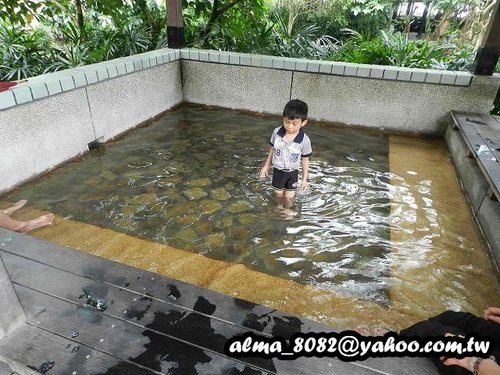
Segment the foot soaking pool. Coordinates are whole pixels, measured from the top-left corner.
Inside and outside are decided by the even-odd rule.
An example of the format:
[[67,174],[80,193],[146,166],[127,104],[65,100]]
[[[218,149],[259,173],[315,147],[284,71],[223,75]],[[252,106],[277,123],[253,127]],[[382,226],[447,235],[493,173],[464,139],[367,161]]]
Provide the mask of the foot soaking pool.
[[[159,244],[229,264],[238,264],[258,275],[266,275],[271,290],[275,281],[310,291],[311,299],[286,287],[262,293],[262,298],[253,298],[254,302],[264,303],[331,324],[350,325],[370,321],[395,326],[451,308],[480,312],[488,304],[499,304],[498,287],[492,267],[459,187],[443,141],[401,137],[312,123],[304,128],[313,145],[308,191],[297,194],[292,209],[284,209],[274,197],[270,179],[258,179],[258,173],[267,155],[270,134],[281,122],[280,118],[265,117],[225,110],[184,107],[170,112],[150,125],[136,129],[115,141],[98,147],[85,156],[7,194],[3,200],[12,202],[26,197],[32,207],[55,213],[58,218],[54,227],[40,230],[41,237],[75,247],[75,243],[51,236],[49,232],[70,221],[102,228],[150,243]],[[161,272],[155,265],[161,263],[169,273],[168,255],[139,247],[127,257],[146,269]],[[239,279],[236,272],[229,286],[219,287],[213,280],[203,286],[251,299],[239,291],[237,283],[251,283],[252,277]],[[190,282],[188,266],[180,277]],[[110,258],[124,262],[117,250]],[[212,278],[222,277],[224,271],[214,270]],[[344,308],[334,305],[350,301]],[[317,307],[332,304],[325,311]],[[66,231],[65,238],[71,237],[71,231]],[[254,293],[261,293],[259,284]],[[202,272],[211,273],[209,266]]]

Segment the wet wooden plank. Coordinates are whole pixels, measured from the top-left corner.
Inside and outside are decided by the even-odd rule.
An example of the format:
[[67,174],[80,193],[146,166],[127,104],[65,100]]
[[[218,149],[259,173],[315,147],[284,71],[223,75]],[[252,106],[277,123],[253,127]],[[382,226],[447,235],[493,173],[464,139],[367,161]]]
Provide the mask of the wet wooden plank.
[[[52,296],[83,307],[89,301],[102,304],[101,311],[95,310],[96,314],[102,316],[107,316],[130,322],[143,328],[147,327],[174,338],[208,350],[224,354],[224,346],[227,339],[250,331],[210,316],[216,306],[202,297],[198,301],[195,311],[158,301],[151,297],[90,280],[31,260],[7,253],[1,253],[13,283],[41,292],[49,298]],[[258,358],[247,358],[245,362],[265,368],[272,368],[272,363]],[[48,308],[47,304],[35,305],[41,311]],[[21,301],[25,310],[33,309],[33,307]],[[88,291],[88,297],[81,297]]]
[[498,200],[500,200],[500,136],[497,131],[496,120],[487,115],[462,113],[460,112],[451,112],[455,123],[463,136],[464,140],[472,154],[475,157],[482,172],[490,186],[492,194]]
[[[91,340],[83,343],[104,351],[112,349],[102,347],[107,338],[119,327],[118,341],[127,345],[131,342],[138,343],[141,348],[146,345],[139,340],[147,336],[157,342],[168,341],[171,348],[178,347],[182,349],[173,353],[199,352],[208,353],[222,369],[228,366],[220,358],[226,358],[223,350],[225,343],[229,338],[248,332],[249,328],[242,328],[214,318],[209,315],[215,306],[204,298],[197,310],[210,309],[204,313],[181,308],[172,304],[161,303],[148,296],[101,283],[12,254],[1,251],[2,255],[31,323],[39,324],[43,315],[56,319],[46,328],[70,339],[72,331],[83,332],[92,332]],[[294,361],[268,360],[252,357],[230,360],[243,366],[273,373],[279,370],[289,374],[308,373],[313,370],[319,374],[333,367],[361,374],[371,374],[373,370],[368,370],[356,363],[345,363],[333,358],[301,358]],[[93,297],[106,303],[107,308],[102,312],[84,307],[84,300],[79,298],[84,289],[91,292]],[[140,354],[134,355],[118,345],[110,354],[125,353],[127,358],[138,358],[140,364],[145,366],[144,355]],[[70,316],[70,308],[77,309],[80,319],[71,318],[65,324],[61,318]],[[112,319],[123,323],[109,323],[103,327],[99,327],[99,321]],[[92,327],[93,321],[98,327]],[[174,356],[164,352],[164,355]],[[130,334],[131,330],[136,333]]]
[[[101,313],[18,285],[16,289],[25,308],[29,320],[38,327],[62,337],[73,340],[73,344],[67,349],[72,351],[83,345],[94,349],[117,358],[121,361],[130,362],[158,373],[167,374],[173,373],[184,374],[194,374],[203,369],[210,373],[209,369],[216,370],[216,373],[235,373],[238,369],[248,373],[264,375],[268,372],[216,353],[206,350],[201,346],[195,346],[160,333],[155,328],[172,322],[165,319],[161,313],[157,313],[153,322],[148,324],[149,328],[111,317]],[[215,339],[216,334],[205,328],[204,333],[206,337],[205,341]],[[272,361],[268,361],[273,370]]]
[[[349,373],[355,375],[391,374],[408,375],[416,373],[424,374],[436,374],[435,370],[424,361],[418,358],[375,358],[360,362],[348,363],[340,361],[334,358],[319,359],[314,358],[303,358],[293,361],[284,361],[272,360],[277,373],[289,374],[332,373]],[[38,288],[47,288],[46,283],[52,283],[56,272],[66,273],[83,279],[85,285],[95,285],[99,283],[91,277],[84,277],[52,267],[47,264],[40,264],[45,267],[45,271],[38,266],[35,261],[15,255],[14,253],[27,254],[23,249],[31,247],[33,252],[44,252],[48,248],[50,253],[50,245],[56,246],[46,242],[34,239],[28,236],[18,234],[0,229],[0,249],[5,247],[8,242],[9,251],[0,251],[1,255],[14,261],[11,265],[9,272],[20,277],[25,282],[31,280],[30,282],[34,290]],[[277,332],[284,327],[283,331],[287,332],[289,328],[288,326],[304,328],[304,325],[301,326],[302,319],[292,317],[282,314],[283,320],[278,324],[272,320],[275,318],[280,319],[280,313],[257,305],[255,310],[247,308],[251,305],[244,305],[252,316],[248,320],[249,324],[255,324],[258,331],[268,326],[278,326],[278,329],[271,329],[271,333]],[[128,324],[146,324],[147,317],[152,315],[155,307],[150,307],[148,311],[143,311],[147,309],[148,299],[141,299],[146,296],[143,289],[142,294],[124,288],[117,287],[104,282],[101,286],[95,288],[96,296],[107,296],[108,290],[114,290],[118,295],[126,293],[135,298],[139,295],[138,305],[131,305],[133,310],[134,308],[138,311],[131,314],[131,319],[123,318]],[[82,287],[81,283],[74,286],[66,281],[58,281],[50,287],[55,289],[63,296],[56,298],[72,304],[82,310],[82,307],[70,301],[70,298],[77,298],[78,290]],[[67,261],[59,259],[71,257],[75,254],[78,255],[72,259],[78,262],[93,261],[96,257],[62,248],[63,251],[58,254],[56,253],[55,263],[61,264]],[[98,313],[107,316],[107,313],[112,311],[111,306],[117,305],[116,310],[118,313],[122,310],[118,302],[109,303],[109,311],[106,309],[104,313]],[[22,261],[26,262],[25,263],[24,271],[18,271],[21,269],[14,263]],[[113,374],[127,374],[114,368]],[[143,316],[141,322],[137,323],[137,313]],[[50,263],[51,257],[45,256],[40,257]],[[156,278],[165,279],[160,276],[146,272]],[[193,287],[194,290],[198,289],[204,293],[205,289]],[[228,303],[222,298],[216,302]],[[220,373],[216,369],[207,373]],[[117,267],[114,271],[119,272],[121,267]],[[221,297],[227,297],[217,293],[213,293]],[[264,309],[267,313],[259,315]],[[33,323],[38,321],[35,316]],[[299,323],[293,323],[294,318]],[[108,261],[104,261],[104,268]],[[112,300],[119,300],[119,296]],[[192,309],[183,309],[187,311],[192,311]],[[123,268],[129,269],[130,267],[123,266]],[[322,326],[316,323],[317,328]],[[171,303],[173,307],[180,308]],[[79,300],[77,303],[84,303]],[[229,303],[229,308],[233,305]],[[85,256],[77,257],[82,254]],[[204,298],[207,296],[202,293]]]
[[0,299],[1,303],[0,314],[0,340],[25,322],[26,318],[18,298],[15,293],[9,276],[4,266],[2,259],[0,257]]
[[25,325],[16,330],[15,334],[0,341],[0,352],[2,356],[23,365],[37,373],[41,373],[41,369],[49,369],[46,374],[85,375],[119,375],[110,369],[119,367],[124,370],[119,374],[153,375],[158,373],[137,366],[128,361],[123,361],[94,349],[80,344],[78,350],[74,351],[75,342],[30,325]]
[[[256,368],[240,361],[210,352],[163,335],[153,329],[157,324],[162,325],[162,316],[156,316],[156,321],[149,325],[151,329],[110,317],[93,310],[64,301],[18,285],[16,289],[24,305],[28,307],[26,312],[29,319],[38,327],[69,339],[74,342],[69,349],[82,345],[92,347],[101,352],[161,373],[170,374],[222,373],[266,374],[272,373],[293,375],[315,373],[322,374],[331,373],[332,369],[340,373],[350,373],[358,375],[373,375],[381,372],[369,368],[369,366],[343,362],[333,359],[303,358],[293,361],[268,360],[268,365],[273,371]],[[208,340],[214,339],[214,332],[204,332]],[[191,324],[187,320],[185,324]]]
[[29,258],[84,277],[93,280],[116,286],[139,293],[149,293],[159,300],[174,304],[181,307],[194,310],[198,300],[201,296],[217,306],[212,316],[239,326],[256,330],[266,334],[280,335],[286,338],[297,332],[309,332],[334,331],[334,329],[310,320],[296,317],[259,305],[176,280],[161,276],[154,273],[138,269],[76,250],[60,246],[25,235],[4,230],[0,228],[0,249]]
[[[202,297],[198,300],[195,311],[181,308],[172,304],[158,302],[153,297],[97,282],[38,262],[2,251],[1,253],[13,281],[19,288],[26,287],[39,293],[44,296],[31,301],[25,297],[22,301],[25,310],[33,310],[29,319],[38,319],[38,315],[50,310],[52,302],[43,303],[44,299],[51,300],[56,299],[80,308],[83,315],[86,310],[90,311],[93,321],[97,320],[96,316],[100,316],[104,319],[116,319],[133,325],[135,329],[148,330],[148,337],[154,337],[156,342],[161,342],[160,336],[172,343],[170,347],[181,346],[180,353],[202,351],[208,353],[218,353],[219,357],[225,358],[224,345],[228,339],[251,330],[237,326],[215,318],[210,315],[215,310],[216,306]],[[290,374],[299,372],[307,366],[321,373],[334,363],[343,367],[356,368],[357,365],[343,363],[335,359],[317,359],[312,363],[307,359],[302,358],[292,362],[275,360],[270,360],[254,357],[246,357],[237,360],[240,366],[255,367],[271,373],[276,372],[276,364]],[[107,307],[103,312],[82,307],[86,298],[79,298],[87,290],[95,301],[102,301],[101,305]],[[77,327],[85,322],[72,319],[71,324],[76,326],[78,330],[90,331],[89,326]],[[103,337],[96,336],[93,341],[85,344],[96,347]],[[121,337],[120,341],[127,342],[134,341],[140,335],[136,334],[132,337]],[[68,327],[65,337],[71,334]],[[99,335],[106,331],[97,329]],[[61,324],[58,317],[54,324]],[[223,363],[219,358],[216,363]],[[61,316],[68,316],[66,312]],[[283,322],[286,328],[287,322]]]
[[490,150],[493,154],[497,160],[500,160],[500,125],[491,115],[482,114],[481,117],[483,121],[487,126],[483,127],[478,130],[485,141]]

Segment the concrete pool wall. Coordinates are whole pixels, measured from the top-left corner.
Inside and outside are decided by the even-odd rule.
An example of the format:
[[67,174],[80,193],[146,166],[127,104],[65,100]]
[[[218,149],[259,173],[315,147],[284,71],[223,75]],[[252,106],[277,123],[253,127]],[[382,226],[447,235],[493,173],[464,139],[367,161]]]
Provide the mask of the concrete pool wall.
[[2,145],[0,152],[0,192],[9,189],[72,158],[88,151],[88,144],[94,141],[104,142],[142,123],[182,102],[182,91],[180,73],[179,51],[163,50],[145,54],[39,76],[10,90],[0,92],[0,141]]
[[[490,77],[473,76],[468,73],[343,63],[215,52],[182,51],[181,56],[191,56],[182,61],[184,101],[188,102],[281,115],[284,102],[292,98],[300,98],[308,102],[310,108],[309,117],[312,119],[386,130],[395,132],[443,136],[448,114],[452,110],[459,107],[461,111],[489,113],[500,84],[500,74]],[[228,62],[234,54],[234,63]]]
[[454,110],[477,112],[488,112],[500,85],[500,74],[489,77],[474,76],[468,73],[353,64],[189,49],[178,50],[164,49],[30,78],[27,82],[0,93],[0,140],[2,147],[0,154],[0,192],[5,191],[72,158],[88,151],[88,144],[96,140],[100,142],[106,141],[158,115],[182,102],[187,102],[280,115],[284,102],[292,98],[302,98],[310,104],[310,118],[406,133],[442,135],[449,111]]
[[[178,50],[165,49],[35,77],[9,90],[0,93],[0,193],[86,152],[92,141],[104,142],[155,117],[183,102],[187,102],[280,115],[284,103],[292,98],[302,98],[310,104],[310,118],[403,133],[443,136],[451,110],[485,113],[490,109],[500,84],[500,74],[489,77],[474,76],[466,72],[457,72],[378,66],[187,49]],[[494,251],[498,263],[500,250]],[[474,207],[474,215],[482,213]]]

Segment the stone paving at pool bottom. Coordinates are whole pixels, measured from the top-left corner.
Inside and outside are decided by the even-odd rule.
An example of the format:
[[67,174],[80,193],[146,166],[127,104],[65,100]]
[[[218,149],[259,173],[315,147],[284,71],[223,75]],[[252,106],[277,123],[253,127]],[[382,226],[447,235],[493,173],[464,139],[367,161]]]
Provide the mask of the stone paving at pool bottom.
[[[390,238],[391,244],[389,288],[390,304],[385,306],[363,299],[350,298],[333,291],[258,272],[242,265],[213,259],[198,253],[179,249],[77,221],[56,217],[56,225],[33,232],[36,237],[169,277],[293,314],[305,317],[337,328],[348,329],[363,324],[373,327],[379,326],[397,330],[451,308],[482,314],[484,306],[500,304],[500,296],[492,267],[456,178],[445,144],[440,140],[390,136],[389,157],[391,174],[395,177],[391,182],[391,223]],[[29,207],[13,214],[17,219],[29,219],[43,212]],[[0,202],[1,208],[8,205],[7,200]]]
[[[340,296],[330,291],[315,288],[250,270],[242,265],[228,263],[165,245],[151,242],[88,224],[56,217],[56,225],[33,232],[36,237],[142,269],[160,274],[168,278],[212,290],[200,289],[210,293],[222,293],[231,300],[236,297],[266,309],[275,309],[304,321],[309,318],[327,325],[320,330],[353,328],[359,321],[369,326],[382,325],[396,329],[430,316],[446,300],[436,303],[441,297],[431,291],[451,285],[455,276],[466,272],[475,275],[472,285],[465,284],[462,309],[478,313],[490,295],[490,305],[498,302],[497,284],[491,280],[491,267],[460,190],[443,142],[391,136],[390,149],[390,170],[397,176],[405,176],[405,185],[400,187],[397,179],[393,182],[394,187],[414,190],[416,198],[425,181],[441,181],[431,187],[432,207],[417,211],[409,204],[392,205],[392,211],[402,210],[401,215],[416,215],[415,225],[405,228],[395,224],[391,229],[391,240],[396,245],[419,237],[419,223],[434,219],[437,225],[420,253],[410,257],[423,266],[417,267],[396,260],[406,258],[403,247],[393,249],[394,261],[392,265],[391,306],[385,307],[367,301]],[[363,374],[367,367],[376,373],[402,374],[436,372],[425,358],[412,363],[425,367],[419,370],[396,359],[377,359],[357,363],[349,372]],[[17,219],[26,219],[41,214],[39,210],[27,207],[14,215]],[[259,324],[271,326],[269,315],[258,312]],[[16,286],[19,295],[26,300],[35,301],[36,297]],[[451,251],[445,256],[439,249],[443,246],[456,249],[466,247],[469,251]],[[141,360],[146,357],[134,352],[129,357]],[[416,293],[415,284],[429,292]],[[447,168],[438,167],[444,160],[449,164]],[[68,259],[81,259],[69,250],[71,254]],[[344,373],[342,368],[325,373]],[[415,201],[418,206],[426,207],[426,202]],[[434,272],[436,263],[443,272]],[[34,327],[32,322],[25,330],[32,331]],[[436,257],[434,262],[424,262],[430,257]],[[477,294],[477,285],[483,285],[481,292]],[[16,234],[16,238],[31,238]],[[470,268],[464,268],[463,264],[471,264]],[[2,347],[10,347],[5,341]],[[3,201],[1,207],[8,205]],[[102,282],[98,276],[95,281]],[[280,371],[285,374],[294,372]]]
[[295,332],[333,332],[331,328],[316,322],[146,271],[138,269],[22,234],[0,229],[0,254],[27,316],[27,322],[8,337],[0,341],[0,360],[18,367],[49,374],[238,374],[346,374],[435,374],[436,370],[427,358],[375,358],[357,362],[344,362],[334,358],[300,358],[292,361],[251,357],[232,358],[224,354],[224,344],[232,337],[250,332],[270,337],[281,336],[288,339]]

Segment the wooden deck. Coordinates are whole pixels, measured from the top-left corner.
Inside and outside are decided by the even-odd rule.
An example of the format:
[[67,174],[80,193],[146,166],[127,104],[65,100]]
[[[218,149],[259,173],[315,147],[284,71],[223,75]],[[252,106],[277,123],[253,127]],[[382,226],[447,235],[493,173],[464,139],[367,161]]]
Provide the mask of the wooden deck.
[[465,142],[469,149],[469,156],[475,158],[490,187],[489,196],[500,202],[500,121],[496,117],[486,114],[479,114],[459,112],[452,111],[451,115],[454,121],[454,125],[461,133]]
[[224,344],[231,337],[249,332],[267,336],[280,336],[288,338],[295,332],[312,332],[333,331],[329,327],[245,301],[57,245],[28,236],[0,229],[0,253],[28,321],[0,342],[0,361],[17,364],[36,373],[81,375],[86,374],[268,374],[416,374],[436,374],[429,360],[412,358],[394,359],[371,359],[362,362],[348,363],[332,358],[302,358],[292,361],[249,357],[235,359],[224,355]]

